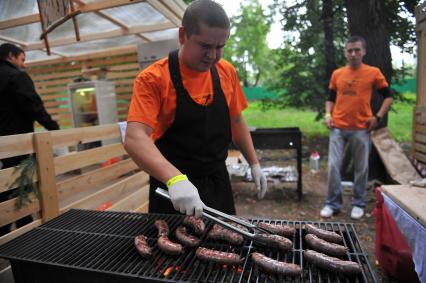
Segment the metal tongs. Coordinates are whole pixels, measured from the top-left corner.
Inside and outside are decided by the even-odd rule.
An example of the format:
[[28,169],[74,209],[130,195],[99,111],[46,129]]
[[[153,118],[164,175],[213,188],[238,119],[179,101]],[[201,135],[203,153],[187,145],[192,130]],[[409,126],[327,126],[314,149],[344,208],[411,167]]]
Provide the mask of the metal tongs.
[[[261,233],[264,234],[273,234],[272,232],[252,224],[241,219],[204,205],[203,210],[203,216],[236,232],[250,239],[255,240],[259,240],[255,235]],[[216,215],[228,220],[239,224],[247,228],[256,231],[252,233],[242,230],[237,227],[222,220],[212,215]],[[157,188],[155,192],[161,196],[170,200],[169,192],[161,188]]]

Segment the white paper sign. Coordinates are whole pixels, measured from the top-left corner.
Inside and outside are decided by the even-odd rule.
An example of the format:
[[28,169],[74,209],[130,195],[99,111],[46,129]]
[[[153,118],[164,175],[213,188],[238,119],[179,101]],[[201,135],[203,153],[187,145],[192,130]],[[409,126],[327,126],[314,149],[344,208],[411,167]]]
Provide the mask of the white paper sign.
[[123,144],[125,140],[125,139],[127,124],[127,122],[119,122],[118,124],[120,128],[121,136]]

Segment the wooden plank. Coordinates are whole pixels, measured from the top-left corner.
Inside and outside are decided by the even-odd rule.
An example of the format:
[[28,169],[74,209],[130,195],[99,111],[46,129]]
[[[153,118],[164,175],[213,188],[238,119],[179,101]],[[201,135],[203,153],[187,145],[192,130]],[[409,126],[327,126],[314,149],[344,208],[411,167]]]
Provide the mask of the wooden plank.
[[11,199],[0,203],[0,227],[14,222],[24,217],[37,212],[40,210],[40,203],[33,194],[30,197],[31,202],[26,204],[18,210],[15,209],[16,198]]
[[61,201],[70,196],[84,191],[88,189],[99,185],[103,183],[108,182],[117,178],[134,170],[138,170],[138,166],[130,159],[126,159],[105,168],[100,168],[83,174],[63,181],[57,183],[59,198]]
[[[18,168],[16,167],[10,167],[12,168],[8,168],[0,170],[0,192],[2,192],[6,191],[10,189],[16,188],[16,186],[17,185],[11,186],[20,175],[20,170],[15,172],[15,168]],[[35,173],[34,175],[33,182],[37,182],[37,177]]]
[[384,193],[397,203],[398,205],[420,223],[424,226],[426,226],[426,189],[414,186],[406,185],[387,185],[382,187],[382,192]]
[[68,94],[64,93],[63,94],[49,95],[41,95],[41,100],[42,98],[43,102],[52,101],[50,100],[64,99],[64,98],[68,99]]
[[[146,0],[102,0],[104,1],[99,1],[81,6],[79,6],[79,10],[83,13],[95,12],[102,9],[106,9],[125,5],[138,3]],[[0,21],[0,30],[18,26],[30,24],[34,23],[39,22],[40,18],[38,12],[37,14],[33,14],[25,16],[10,19],[2,21]]]
[[26,133],[28,134],[23,134],[4,136],[0,136],[0,159],[28,154],[32,153],[34,152],[33,141],[33,133]]
[[138,71],[135,71],[131,70],[133,71],[123,72],[119,72],[107,73],[107,78],[111,80],[113,79],[122,78],[132,78],[133,81],[138,73]]
[[416,102],[418,106],[426,106],[426,80],[424,79],[426,76],[426,30],[421,30],[418,34],[417,38],[418,42],[417,61],[417,98]]
[[39,219],[37,219],[28,224],[17,229],[11,232],[0,237],[0,245],[2,245],[19,236],[41,225],[42,223],[43,222]]
[[[179,26],[179,24],[175,24],[168,22],[165,22],[148,25],[144,25],[130,26],[128,30],[121,29],[117,29],[83,35],[80,36],[80,42],[87,42],[97,40],[107,39],[117,37],[142,33],[146,33],[160,31],[169,29],[174,28]],[[53,39],[49,40],[49,46],[54,47],[75,44],[76,40],[75,36],[63,37],[65,38]],[[43,42],[38,41],[36,42],[28,43],[24,50],[26,51],[42,49],[44,46]]]
[[35,83],[35,85],[37,88],[41,88],[49,86],[53,86],[68,85],[68,84],[73,82],[74,81],[70,78],[66,78],[68,79],[53,80],[49,81],[43,81]]
[[426,164],[426,155],[418,152],[415,152],[415,159],[425,164]]
[[142,204],[146,203],[149,199],[149,184],[142,187],[132,194],[123,199],[118,202],[114,203],[111,207],[106,210],[108,211],[124,211],[129,212],[139,208]]
[[[113,56],[105,54],[104,58],[98,58],[87,60],[87,64],[93,67],[103,67],[107,66],[108,67],[114,64],[128,64],[137,62],[137,56],[136,51],[131,53],[122,54],[118,56]],[[108,60],[105,60],[105,57],[108,57]]]
[[416,151],[416,152],[425,153],[426,155],[426,145],[424,144],[416,143],[415,147]]
[[131,85],[129,86],[133,87],[134,79],[133,77],[133,79],[129,79],[119,80],[118,79],[114,80],[116,86]]
[[54,160],[56,174],[60,174],[95,164],[103,162],[114,157],[118,157],[127,154],[123,147],[121,143],[120,144],[116,144],[112,144],[71,154],[66,155],[57,157]]
[[35,75],[41,75],[53,73],[57,72],[61,72],[76,71],[81,70],[82,66],[81,67],[81,62],[74,62],[73,64],[67,63],[63,63],[55,64],[44,66],[35,66],[27,68],[28,73],[32,76]]
[[415,141],[422,142],[422,143],[426,143],[426,135],[420,134],[416,134],[415,137]]
[[157,0],[147,0],[147,1],[151,6],[162,14],[167,18],[177,27],[179,27],[181,24],[182,17],[178,16],[176,12],[172,10],[170,10],[170,8],[166,6],[161,2]]
[[47,221],[55,217],[59,214],[58,196],[55,179],[55,170],[54,166],[53,153],[52,140],[50,132],[44,132],[40,133],[35,133],[34,138],[34,144],[36,151],[36,155],[38,166],[37,165],[38,173],[38,183],[41,193],[41,203],[42,217],[43,221]]
[[148,201],[144,203],[133,211],[133,212],[144,213],[148,213],[149,203],[149,201]]
[[413,133],[415,133],[426,134],[426,125],[414,124],[414,129]]
[[81,75],[81,70],[74,70],[76,71],[57,72],[50,73],[44,74],[36,74],[31,76],[34,82],[44,81],[49,80],[63,78],[75,77]]
[[40,95],[55,94],[68,94],[68,87],[65,85],[57,87],[42,87],[36,88],[36,90]]
[[68,107],[68,101],[46,101],[48,102],[44,102],[44,106],[47,108],[52,108],[63,105],[67,105]]
[[97,192],[61,208],[61,213],[67,211],[72,208],[93,209],[106,202],[111,201],[121,196],[126,195],[141,186],[149,182],[149,176],[144,172],[139,172],[125,179],[111,185]]
[[53,64],[58,63],[62,63],[75,61],[86,60],[95,58],[100,57],[113,56],[122,54],[135,53],[137,49],[136,45],[132,44],[126,46],[116,47],[93,52],[79,55],[75,55],[68,58],[43,59],[31,61],[25,64],[28,66],[41,66]]
[[[113,66],[109,67],[109,70],[112,71],[132,70],[140,71],[138,63],[127,63],[129,64],[125,64]],[[135,59],[137,60],[137,57],[135,56],[136,57]]]
[[63,130],[53,131],[51,132],[52,136],[53,146],[55,148],[73,145],[80,144],[107,139],[115,138],[121,136],[120,130],[118,124],[106,124],[108,125],[103,125],[88,127],[78,128]]

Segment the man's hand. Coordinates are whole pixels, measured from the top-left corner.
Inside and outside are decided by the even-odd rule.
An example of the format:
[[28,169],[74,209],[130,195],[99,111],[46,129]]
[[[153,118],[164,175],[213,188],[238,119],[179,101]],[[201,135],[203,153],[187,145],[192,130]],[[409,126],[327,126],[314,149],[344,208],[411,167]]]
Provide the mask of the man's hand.
[[259,163],[258,163],[251,165],[251,174],[255,183],[258,193],[257,195],[258,199],[263,199],[267,190],[267,181],[262,171]]
[[327,113],[325,119],[326,127],[330,129],[334,126],[333,121],[331,114]]
[[175,210],[179,211],[184,214],[190,215],[194,215],[199,218],[202,214],[203,208],[204,205],[199,196],[197,188],[191,183],[185,175],[179,175],[174,177],[167,182],[168,191]]
[[366,122],[367,128],[368,131],[372,131],[373,130],[377,127],[378,123],[377,118],[375,116],[371,116],[373,117],[368,118]]

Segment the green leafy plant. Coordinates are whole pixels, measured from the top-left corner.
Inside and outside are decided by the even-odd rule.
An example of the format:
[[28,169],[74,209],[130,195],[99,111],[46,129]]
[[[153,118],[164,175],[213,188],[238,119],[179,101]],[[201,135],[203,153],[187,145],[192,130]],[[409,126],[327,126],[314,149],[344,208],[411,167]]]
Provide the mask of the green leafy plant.
[[33,192],[37,199],[41,200],[41,192],[37,184],[38,183],[33,182],[34,174],[36,173],[37,163],[36,158],[32,155],[22,161],[19,165],[15,167],[13,174],[20,172],[19,176],[8,188],[14,192],[11,194],[11,198],[17,197],[15,206],[16,211],[26,204],[31,202],[30,196]]

